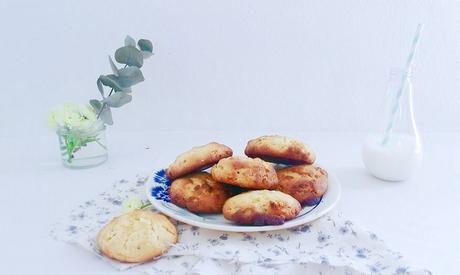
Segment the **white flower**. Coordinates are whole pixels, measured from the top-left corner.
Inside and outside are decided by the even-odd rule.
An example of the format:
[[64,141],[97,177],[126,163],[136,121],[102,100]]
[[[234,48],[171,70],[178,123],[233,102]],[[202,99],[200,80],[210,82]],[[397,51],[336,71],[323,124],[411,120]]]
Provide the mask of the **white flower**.
[[76,128],[81,128],[82,117],[80,113],[78,112],[68,111],[70,112],[65,112],[64,122],[65,126],[66,126],[71,129]]
[[83,107],[81,107],[75,104],[66,103],[55,109],[50,112],[48,118],[48,122],[49,126],[55,129],[65,128],[65,129],[85,132],[86,131],[94,131],[103,126],[98,122],[97,115],[92,107],[88,105]]
[[81,111],[82,116],[87,120],[91,121],[95,121],[97,119],[97,115],[94,110],[91,106],[87,105]]
[[137,209],[140,209],[143,205],[142,201],[140,199],[136,198],[131,198],[123,202],[122,206],[123,208],[123,213],[127,213]]

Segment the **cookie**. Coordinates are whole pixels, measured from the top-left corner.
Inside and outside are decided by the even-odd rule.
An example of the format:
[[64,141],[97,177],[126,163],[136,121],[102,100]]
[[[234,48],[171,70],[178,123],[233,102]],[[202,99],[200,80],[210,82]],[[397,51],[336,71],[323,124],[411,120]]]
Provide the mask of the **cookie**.
[[298,201],[291,196],[279,191],[261,190],[260,190],[246,192],[235,196],[226,201],[223,207],[223,213],[225,218],[236,223],[244,225],[278,225],[282,224],[287,220],[295,218],[299,213],[301,209],[301,206]]
[[214,180],[209,173],[203,172],[199,172],[197,173],[191,174],[175,180],[172,183],[169,192],[171,201],[178,206],[186,208],[190,211],[196,213],[222,213],[222,207],[227,199],[232,196],[231,188],[227,185]]
[[313,164],[316,158],[314,152],[306,145],[302,142],[297,140],[291,139],[287,137],[275,135],[263,136],[249,141],[245,149],[245,154],[249,157],[255,158],[256,157],[271,162],[293,165],[300,164]]
[[217,181],[226,183],[228,184],[250,189],[273,189],[278,181],[275,170],[271,164],[257,158],[255,159],[240,156],[238,157],[231,157],[220,160],[211,170],[212,177]]
[[277,174],[279,182],[275,189],[290,195],[299,201],[303,205],[316,205],[327,190],[328,184],[328,175],[326,171],[318,166],[310,165],[300,165],[298,166],[293,166],[278,170]]
[[148,210],[135,210],[115,218],[109,223],[102,228],[97,237],[97,244],[101,252],[105,255],[120,262],[133,263],[140,263],[148,261],[163,254],[171,245],[177,242],[177,232],[175,226],[163,215],[152,212]]
[[195,147],[188,151],[179,155],[173,163],[168,167],[166,175],[169,179],[175,179],[192,172],[203,170],[210,167],[218,162],[220,159],[232,156],[232,149],[226,146],[215,142],[210,143],[202,146]]

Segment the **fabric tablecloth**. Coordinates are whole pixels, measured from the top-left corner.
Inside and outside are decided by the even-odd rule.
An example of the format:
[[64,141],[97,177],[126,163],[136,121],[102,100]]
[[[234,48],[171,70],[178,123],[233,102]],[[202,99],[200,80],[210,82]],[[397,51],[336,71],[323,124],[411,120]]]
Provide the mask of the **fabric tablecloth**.
[[344,216],[338,211],[334,211],[310,223],[286,230],[264,232],[244,233],[223,232],[204,229],[177,222],[179,241],[166,253],[153,261],[139,265],[120,263],[102,256],[96,246],[95,239],[100,229],[113,218],[121,214],[123,201],[135,197],[145,200],[145,183],[148,177],[138,176],[133,180],[123,179],[115,182],[111,188],[91,199],[84,202],[71,211],[69,215],[56,224],[51,231],[51,235],[58,240],[78,245],[87,250],[98,255],[118,270],[130,268],[149,274],[322,274],[432,274],[428,270],[412,268],[400,254],[388,248],[381,239],[373,233],[362,229]]

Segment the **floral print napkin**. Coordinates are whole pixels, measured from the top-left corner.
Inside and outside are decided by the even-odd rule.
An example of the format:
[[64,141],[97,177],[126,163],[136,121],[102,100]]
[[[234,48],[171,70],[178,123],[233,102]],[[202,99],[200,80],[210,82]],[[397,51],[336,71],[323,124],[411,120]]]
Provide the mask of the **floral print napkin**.
[[145,184],[147,177],[137,176],[135,180],[121,180],[114,183],[112,187],[95,198],[84,202],[73,210],[65,219],[55,225],[50,234],[56,239],[77,245],[98,255],[118,270],[130,268],[149,274],[291,274],[343,274],[347,275],[364,274],[432,274],[428,270],[411,268],[400,254],[389,249],[375,234],[365,231],[343,216],[340,212],[334,211],[313,222],[291,229],[266,232],[244,233],[223,232],[203,229],[178,222],[179,242],[164,255],[151,262],[139,265],[119,263],[102,256],[96,247],[95,239],[99,230],[114,217],[122,214],[122,202],[133,197],[145,198]]

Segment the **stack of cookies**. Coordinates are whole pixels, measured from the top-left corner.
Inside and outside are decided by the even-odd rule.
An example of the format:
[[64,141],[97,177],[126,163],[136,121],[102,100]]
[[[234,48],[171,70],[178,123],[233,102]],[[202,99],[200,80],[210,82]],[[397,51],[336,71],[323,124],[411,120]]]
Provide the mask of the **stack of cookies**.
[[[172,202],[177,205],[195,213],[223,213],[225,218],[236,223],[246,225],[277,225],[282,224],[287,220],[295,218],[299,213],[302,205],[315,205],[327,190],[327,171],[313,164],[315,160],[315,155],[309,147],[300,141],[281,136],[272,135],[260,137],[249,141],[245,149],[246,156],[233,156],[233,150],[227,146],[214,142],[194,148],[178,156],[174,162],[168,167],[166,175],[172,182],[169,192]],[[212,166],[210,173],[203,171]]]

